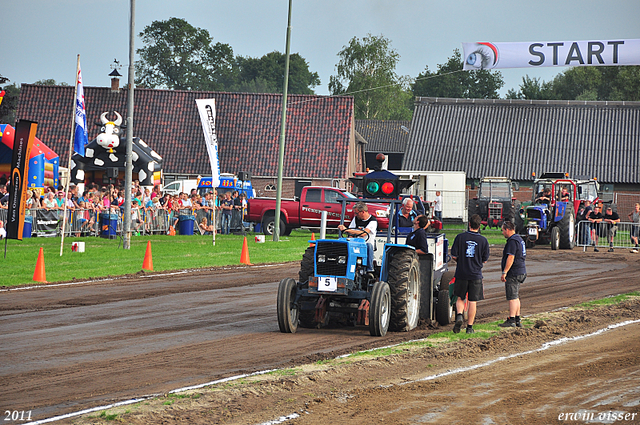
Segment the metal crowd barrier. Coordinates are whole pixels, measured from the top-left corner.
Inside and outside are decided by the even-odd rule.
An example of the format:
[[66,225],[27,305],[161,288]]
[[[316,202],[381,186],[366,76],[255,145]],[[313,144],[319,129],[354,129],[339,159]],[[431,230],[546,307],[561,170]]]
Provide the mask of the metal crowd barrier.
[[613,233],[612,244],[611,248],[618,249],[631,249],[635,248],[635,242],[632,241],[631,236],[635,235],[640,238],[640,224],[628,222],[621,222],[614,225],[607,223],[593,223],[589,221],[580,221],[577,226],[576,237],[576,245],[583,247],[583,251],[587,251],[587,247],[596,247],[599,249],[609,249],[610,245],[610,234]]
[[[83,209],[67,210],[67,219],[64,231],[65,236],[77,237],[106,235],[110,236],[121,235],[123,230],[122,209],[114,208],[108,212],[89,209]],[[195,217],[194,234],[201,234],[198,224],[206,217],[208,225],[212,224],[213,213],[212,209],[182,209],[177,212],[160,209],[147,208],[138,210],[140,223],[131,222],[131,229],[134,235],[168,234],[169,226],[173,226],[179,215],[191,215]],[[62,236],[63,210],[39,208],[35,208],[26,211],[26,216],[25,220],[31,222],[32,236],[45,237],[51,237]],[[237,231],[243,229],[242,212],[238,210],[232,211],[231,230]],[[7,209],[0,209],[0,220],[6,223]],[[220,231],[220,212],[216,210],[216,229]],[[110,214],[109,218],[100,216],[104,214]]]

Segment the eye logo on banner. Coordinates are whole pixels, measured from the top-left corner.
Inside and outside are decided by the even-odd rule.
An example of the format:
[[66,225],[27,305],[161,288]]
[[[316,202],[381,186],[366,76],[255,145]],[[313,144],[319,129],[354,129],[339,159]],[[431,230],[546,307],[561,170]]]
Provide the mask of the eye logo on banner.
[[466,55],[465,64],[465,70],[468,66],[475,69],[490,69],[495,67],[498,60],[498,49],[493,43],[475,43],[476,47],[474,51]]
[[640,39],[629,39],[627,40],[599,40],[548,42],[511,42],[491,43],[487,42],[463,43],[464,70],[548,67],[559,66],[625,66],[640,65]]

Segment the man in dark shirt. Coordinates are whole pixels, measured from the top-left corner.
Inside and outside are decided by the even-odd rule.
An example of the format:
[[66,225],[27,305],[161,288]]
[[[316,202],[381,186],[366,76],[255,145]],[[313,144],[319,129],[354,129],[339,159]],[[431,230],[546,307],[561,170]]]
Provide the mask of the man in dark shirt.
[[591,238],[594,248],[594,252],[599,252],[598,245],[598,238],[600,227],[603,217],[601,213],[601,208],[599,205],[595,205],[592,211],[588,214],[587,218],[591,223],[592,227],[591,234]]
[[619,215],[615,212],[613,210],[611,206],[608,206],[604,215],[601,226],[603,227],[603,232],[605,232],[609,242],[609,248],[608,252],[614,252],[613,245],[613,240],[615,236],[618,229],[617,225],[620,221]]
[[502,258],[501,267],[502,272],[501,281],[505,283],[506,298],[509,304],[509,316],[504,323],[500,324],[501,327],[522,327],[520,316],[519,286],[526,278],[526,269],[525,265],[526,255],[526,250],[525,243],[519,235],[515,231],[515,225],[509,221],[505,221],[502,226],[502,234],[507,239]]
[[429,219],[424,215],[420,215],[414,219],[413,227],[413,231],[407,236],[406,243],[408,245],[413,246],[418,254],[428,254],[428,249],[427,238],[425,229],[430,223]]
[[458,298],[456,302],[456,319],[453,332],[459,334],[463,321],[464,300],[468,293],[469,302],[468,321],[466,333],[474,333],[473,326],[476,314],[476,302],[483,300],[482,268],[489,258],[489,245],[487,239],[479,233],[481,219],[479,215],[475,214],[469,219],[469,231],[456,235],[451,252],[452,257],[457,263],[455,274],[454,293]]

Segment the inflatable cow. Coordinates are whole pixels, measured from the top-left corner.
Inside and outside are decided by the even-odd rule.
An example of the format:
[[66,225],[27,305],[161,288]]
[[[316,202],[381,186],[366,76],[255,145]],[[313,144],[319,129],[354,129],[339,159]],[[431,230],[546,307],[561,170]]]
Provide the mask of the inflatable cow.
[[[113,121],[108,118],[109,112],[100,115],[101,133],[91,142],[85,146],[85,157],[76,153],[72,157],[70,174],[72,183],[83,183],[93,181],[99,181],[108,168],[118,168],[120,173],[124,173],[125,166],[126,146],[125,126],[122,125],[122,116],[117,112],[113,111],[116,117]],[[132,153],[133,172],[137,177],[141,185],[152,186],[159,183],[162,166],[162,157],[139,138],[133,138]]]

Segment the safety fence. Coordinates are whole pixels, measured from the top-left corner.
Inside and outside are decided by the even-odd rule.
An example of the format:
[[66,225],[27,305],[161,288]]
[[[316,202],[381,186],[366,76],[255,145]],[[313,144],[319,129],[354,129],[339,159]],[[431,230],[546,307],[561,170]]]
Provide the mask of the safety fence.
[[640,223],[622,222],[615,224],[602,222],[596,223],[588,221],[580,221],[577,226],[576,237],[576,246],[582,246],[584,251],[590,246],[595,248],[634,249],[639,241],[640,233]]
[[[196,209],[187,208],[176,211],[169,211],[162,209],[148,208],[144,209],[132,209],[131,218],[131,230],[134,235],[168,234],[172,226],[177,233],[188,234],[210,234],[213,229],[213,210],[208,208]],[[88,236],[114,237],[122,234],[123,226],[123,208],[113,208],[109,210],[100,211],[85,209],[66,210],[67,217],[64,232],[65,236],[81,237]],[[64,211],[56,209],[34,209],[26,210],[23,237],[52,237],[61,236],[63,224]],[[242,211],[234,210],[231,215],[230,226],[230,231],[238,231],[247,228],[250,224],[242,222]],[[215,216],[217,233],[221,231],[221,212],[216,211]],[[0,220],[6,223],[7,209],[0,209]]]

